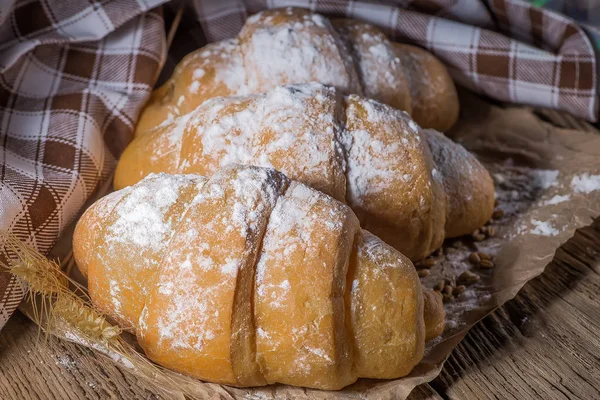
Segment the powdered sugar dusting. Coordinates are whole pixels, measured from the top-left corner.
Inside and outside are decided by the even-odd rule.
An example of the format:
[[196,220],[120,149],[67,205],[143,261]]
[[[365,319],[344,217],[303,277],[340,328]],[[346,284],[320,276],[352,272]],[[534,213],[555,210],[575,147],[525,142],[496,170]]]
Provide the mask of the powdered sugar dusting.
[[193,79],[199,79],[203,77],[205,75],[206,71],[202,68],[196,68],[193,73]]
[[156,288],[149,301],[156,304],[141,315],[140,323],[145,325],[144,335],[150,330],[157,338],[157,346],[167,352],[182,350],[194,352],[200,357],[209,357],[231,339],[233,294],[238,289],[238,277],[253,266],[247,263],[258,249],[270,212],[288,182],[283,175],[273,170],[250,167],[231,166],[214,175],[198,192],[193,198],[189,198],[188,214],[177,226],[178,233],[170,244],[171,248],[157,277]]
[[[346,21],[335,27],[345,42],[353,55],[354,66],[356,69],[366,96],[391,104],[396,102],[404,96],[409,100],[408,85],[401,60],[396,55],[391,43],[384,34],[369,26],[353,21]],[[410,108],[410,102],[405,105],[402,100],[397,106],[404,109],[406,105]]]
[[110,284],[110,288],[109,290],[112,301],[113,307],[114,307],[114,311],[117,315],[121,313],[121,303],[119,299],[121,294],[121,291],[119,286],[119,282],[115,280],[111,280]]
[[200,83],[197,81],[193,81],[190,85],[189,89],[190,93],[195,94],[197,94],[200,86]]
[[103,231],[103,242],[98,244],[97,253],[101,262],[103,279],[107,282],[106,293],[113,305],[113,314],[133,329],[138,318],[136,312],[143,302],[140,298],[131,295],[140,291],[142,296],[146,295],[144,281],[160,264],[160,254],[168,243],[179,215],[169,215],[168,212],[175,204],[183,187],[196,184],[203,179],[193,175],[179,175],[153,174],[137,184],[117,192],[121,199],[114,207]]
[[[358,130],[344,136],[344,146],[348,150],[347,168],[348,192],[347,196],[350,200],[351,204],[361,205],[366,195],[371,194],[384,192],[387,188],[386,182],[396,175],[385,158],[373,159],[370,154],[383,153],[393,153],[398,150],[399,144],[395,143],[390,146],[386,146],[383,142],[372,137],[371,133],[365,130]],[[407,174],[405,181],[410,179],[410,175]]]

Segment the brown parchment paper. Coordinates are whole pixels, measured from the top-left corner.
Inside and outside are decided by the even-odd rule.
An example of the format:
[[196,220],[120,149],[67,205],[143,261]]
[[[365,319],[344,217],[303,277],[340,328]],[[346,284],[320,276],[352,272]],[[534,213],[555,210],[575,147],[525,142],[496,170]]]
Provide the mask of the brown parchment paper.
[[[442,251],[431,257],[436,263],[430,269],[430,274],[422,278],[422,284],[431,288],[444,279],[454,284],[462,272],[469,270],[481,277],[479,281],[466,287],[465,292],[446,303],[447,325],[443,335],[427,344],[425,357],[409,376],[391,381],[363,379],[339,392],[332,392],[278,385],[259,388],[243,389],[211,384],[188,378],[182,382],[187,393],[192,393],[199,398],[256,399],[362,399],[366,398],[389,399],[405,399],[415,386],[433,380],[441,369],[444,361],[473,325],[497,307],[513,297],[525,283],[540,274],[552,259],[556,250],[572,236],[576,229],[590,224],[593,218],[600,216],[600,133],[561,129],[539,119],[529,108],[496,106],[470,93],[461,92],[461,119],[448,135],[476,154],[492,173],[497,190],[497,206],[505,215],[490,224],[496,231],[494,236],[479,242],[472,237],[447,240]],[[495,265],[493,269],[480,269],[468,261],[469,254],[476,251],[492,255]],[[70,234],[65,234],[55,254],[70,247]],[[64,339],[79,342],[72,334],[62,334]],[[182,393],[170,393],[168,398],[183,398]],[[72,277],[81,279],[74,268],[71,272]]]

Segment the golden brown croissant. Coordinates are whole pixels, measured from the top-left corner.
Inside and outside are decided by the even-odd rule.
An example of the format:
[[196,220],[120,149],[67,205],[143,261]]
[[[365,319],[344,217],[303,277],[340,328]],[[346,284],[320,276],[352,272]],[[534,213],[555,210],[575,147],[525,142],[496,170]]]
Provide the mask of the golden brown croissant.
[[489,220],[493,211],[494,189],[491,177],[482,165],[463,148],[435,131],[422,131],[406,113],[380,103],[353,95],[344,97],[334,88],[314,83],[273,88],[267,93],[211,99],[189,113],[136,138],[124,152],[117,167],[114,184],[117,189],[133,184],[152,172],[212,174],[222,166],[232,163],[272,167],[295,179],[349,204],[357,215],[363,228],[369,230],[413,260],[421,259],[440,247],[444,238],[469,234]]
[[334,86],[346,94],[363,95],[408,112],[422,127],[445,131],[457,121],[459,110],[459,103],[455,87],[444,65],[427,51],[411,46],[394,44],[375,26],[349,19],[329,20],[323,16],[301,9],[285,8],[264,11],[249,17],[237,38],[211,44],[188,54],[176,68],[170,80],[154,92],[141,116],[136,129],[136,135],[147,131],[168,120],[191,111],[208,99],[219,96],[240,95],[266,91],[280,85],[318,82]]
[[274,170],[255,167],[230,166],[211,176],[153,174],[137,184],[104,197],[89,208],[77,224],[74,236],[74,255],[78,266],[88,278],[89,293],[94,304],[136,335],[149,358],[164,366],[204,380],[238,386],[253,386],[280,383],[324,389],[339,389],[355,381],[357,377],[394,378],[407,375],[423,356],[425,337],[435,337],[443,327],[444,314],[439,295],[424,296],[414,267],[406,257],[366,231],[361,230],[357,219],[349,207]]

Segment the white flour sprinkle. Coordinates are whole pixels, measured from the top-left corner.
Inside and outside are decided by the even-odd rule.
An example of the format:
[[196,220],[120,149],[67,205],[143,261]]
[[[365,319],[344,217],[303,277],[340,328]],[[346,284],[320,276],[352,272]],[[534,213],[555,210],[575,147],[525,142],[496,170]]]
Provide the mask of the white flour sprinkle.
[[534,185],[542,189],[547,189],[554,186],[558,186],[558,182],[559,170],[533,170],[534,180]]
[[239,35],[244,39],[241,43],[244,62],[248,75],[247,80],[250,92],[264,91],[280,84],[294,83],[319,82],[342,88],[348,88],[351,83],[346,68],[346,63],[342,60],[343,55],[339,51],[339,44],[333,35],[327,33],[332,31],[329,21],[319,16],[306,15],[299,20],[281,23],[274,25],[270,24],[263,18],[249,19]]
[[544,205],[554,205],[559,204],[563,202],[567,201],[570,199],[570,195],[566,194],[568,195],[556,195],[551,198],[552,199],[547,200],[542,203]]
[[106,347],[99,343],[91,342],[82,336],[73,333],[65,330],[64,335],[65,339],[82,345],[87,347],[92,348],[106,355],[116,362],[121,364],[129,369],[134,369],[134,365],[125,357]]
[[176,123],[172,126],[169,135],[169,142],[170,146],[180,146],[183,135],[187,124],[191,114],[187,114],[176,119]]
[[189,91],[193,94],[197,94],[200,87],[200,82],[198,81],[194,81],[190,84]]
[[418,125],[413,121],[415,120],[409,119],[408,121],[408,125],[413,132],[413,133],[417,133],[419,129]]
[[198,68],[194,70],[193,75],[193,79],[198,79],[202,78],[205,74],[205,70],[201,68]]
[[[323,113],[335,99],[334,89],[318,84],[307,85],[278,87],[265,94],[249,97],[216,98],[208,101],[187,116],[189,120],[178,123],[172,134],[171,142],[179,141],[184,130],[196,135],[194,140],[199,142],[198,151],[185,155],[177,167],[179,171],[183,171],[184,166],[202,165],[207,174],[216,172],[219,168],[232,164],[254,165],[281,170],[295,179],[314,177],[319,180],[313,183],[323,182],[323,190],[333,179],[330,174],[342,174],[342,166],[343,160],[336,135],[336,124],[333,113]],[[289,154],[298,161],[294,163],[288,163],[285,158]]]
[[544,236],[556,236],[561,232],[552,226],[551,222],[547,221],[540,221],[535,219],[531,219],[531,223],[533,224],[535,228],[529,231],[533,234]]
[[128,193],[123,201],[116,207],[117,219],[107,230],[106,243],[112,243],[117,242],[138,248],[158,250],[163,246],[164,239],[171,233],[171,221],[165,219],[165,213],[177,200],[179,188],[194,177],[172,176],[165,174],[152,174],[140,184],[124,193]]
[[226,263],[222,265],[220,271],[224,274],[229,275],[233,277],[237,276],[238,268],[242,261],[236,258],[229,258]]
[[592,175],[585,173],[579,176],[574,176],[571,181],[571,186],[572,190],[576,193],[589,193],[600,189],[600,175]]
[[59,355],[58,358],[57,364],[61,365],[69,371],[72,371],[77,370],[77,363],[68,355]]
[[114,307],[114,311],[116,314],[120,314],[121,310],[121,303],[119,299],[121,292],[118,281],[114,280],[110,280],[110,286],[109,290],[112,301]]

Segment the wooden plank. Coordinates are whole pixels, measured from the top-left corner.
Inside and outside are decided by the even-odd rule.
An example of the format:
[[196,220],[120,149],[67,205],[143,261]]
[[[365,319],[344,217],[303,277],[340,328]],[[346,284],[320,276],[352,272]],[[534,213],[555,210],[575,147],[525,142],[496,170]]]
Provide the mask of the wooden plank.
[[[84,347],[62,341],[54,341],[51,349],[44,341],[43,336],[39,339],[37,326],[17,311],[0,333],[0,400],[17,399],[71,400],[88,399],[158,399],[162,397],[146,388],[138,379],[125,369],[115,366],[100,366],[99,357]],[[426,384],[417,387],[410,395],[409,400],[438,400],[442,399],[432,387]],[[84,361],[91,357],[90,362]]]
[[133,374],[114,365],[100,362],[99,357],[85,347],[63,341],[54,340],[51,349],[42,337],[38,338],[38,327],[17,311],[0,333],[0,400],[23,400],[27,399],[56,400],[105,399],[159,399],[156,395],[147,389]]
[[440,376],[432,383],[432,387],[447,398],[464,399],[483,399],[488,398],[511,399],[600,399],[600,276],[600,218],[593,225],[577,232],[575,236],[557,252],[555,259],[541,276],[529,282],[513,300],[486,318],[470,331],[466,338],[454,351],[444,367]]

